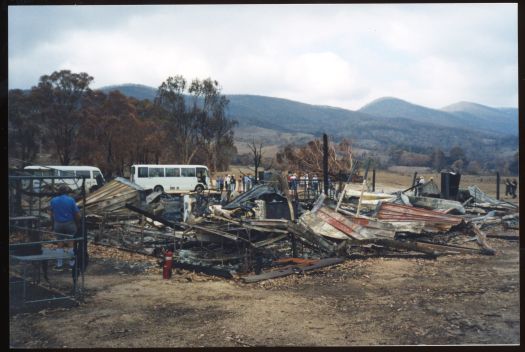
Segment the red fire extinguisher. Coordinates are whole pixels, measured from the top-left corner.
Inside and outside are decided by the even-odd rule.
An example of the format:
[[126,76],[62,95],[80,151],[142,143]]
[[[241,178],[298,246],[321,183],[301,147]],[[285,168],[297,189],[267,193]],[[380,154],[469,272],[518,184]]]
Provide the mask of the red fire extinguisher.
[[170,279],[171,277],[171,272],[173,261],[173,252],[169,250],[165,253],[165,255],[163,267],[163,279]]

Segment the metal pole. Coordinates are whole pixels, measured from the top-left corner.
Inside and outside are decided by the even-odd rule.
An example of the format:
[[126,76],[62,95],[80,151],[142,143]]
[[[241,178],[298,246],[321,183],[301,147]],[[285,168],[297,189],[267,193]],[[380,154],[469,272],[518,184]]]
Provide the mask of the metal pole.
[[84,288],[84,278],[85,258],[86,260],[85,255],[87,251],[87,235],[85,229],[85,216],[86,200],[85,179],[85,175],[82,180],[82,193],[83,197],[82,216],[82,221],[81,228],[83,240],[82,241],[82,252],[81,256],[82,260],[81,265],[81,289],[83,292]]
[[34,190],[33,183],[35,181],[31,180],[29,190],[30,194],[29,203],[29,215],[33,215],[33,194]]
[[323,174],[324,192],[327,197],[328,195],[328,144],[328,138],[327,134],[323,134]]
[[496,174],[496,197],[498,201],[500,198],[500,174],[498,171]]

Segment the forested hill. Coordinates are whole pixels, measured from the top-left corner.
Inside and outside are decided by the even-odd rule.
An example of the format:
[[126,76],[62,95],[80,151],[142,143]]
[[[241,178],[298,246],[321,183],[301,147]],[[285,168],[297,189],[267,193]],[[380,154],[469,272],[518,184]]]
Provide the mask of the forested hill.
[[[442,110],[432,109],[410,103],[394,98],[379,99],[356,111],[324,106],[311,105],[285,99],[252,95],[227,95],[230,102],[227,109],[227,116],[239,122],[237,137],[249,137],[250,127],[264,129],[266,138],[274,144],[279,144],[278,136],[283,133],[319,136],[324,132],[336,138],[349,137],[355,145],[373,149],[385,149],[394,145],[400,145],[413,150],[418,150],[436,147],[447,150],[456,145],[460,145],[468,152],[474,154],[493,153],[497,150],[516,150],[518,141],[518,128],[517,109],[490,108],[479,104],[465,103],[450,105]],[[153,100],[157,89],[141,85],[131,84],[101,88],[104,91],[119,89],[123,94],[140,99]]]
[[518,109],[506,108],[493,108],[479,104],[467,102],[461,102],[450,105],[438,110],[410,103],[400,99],[388,97],[384,97],[367,104],[357,111],[379,117],[394,118],[406,118],[418,121],[431,123],[443,126],[464,128],[482,131],[501,132],[499,133],[517,135],[518,127]]
[[[355,111],[332,107],[312,105],[285,99],[253,95],[227,95],[230,102],[227,113],[231,116],[238,119],[241,125],[254,125],[267,128],[280,128],[286,131],[308,132],[313,133],[322,131],[329,127],[326,123],[334,125],[334,129],[339,130],[341,119],[344,125],[374,118],[378,121],[383,121],[383,118],[399,118],[412,120],[421,123],[486,132],[493,132],[518,136],[518,108],[494,108],[475,103],[461,102],[449,105],[441,109],[433,109],[410,103],[400,99],[389,97],[377,99]],[[138,84],[125,84],[100,88],[104,91],[119,90],[125,95],[141,99],[154,100],[156,88]]]

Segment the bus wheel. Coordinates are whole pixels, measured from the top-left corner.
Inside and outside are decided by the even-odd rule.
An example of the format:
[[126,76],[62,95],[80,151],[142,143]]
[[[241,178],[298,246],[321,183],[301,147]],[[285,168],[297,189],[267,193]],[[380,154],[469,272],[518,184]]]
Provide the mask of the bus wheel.
[[196,192],[201,193],[204,189],[205,188],[201,185],[197,185],[195,189]]
[[154,192],[161,192],[163,193],[164,191],[162,186],[158,185],[154,187]]

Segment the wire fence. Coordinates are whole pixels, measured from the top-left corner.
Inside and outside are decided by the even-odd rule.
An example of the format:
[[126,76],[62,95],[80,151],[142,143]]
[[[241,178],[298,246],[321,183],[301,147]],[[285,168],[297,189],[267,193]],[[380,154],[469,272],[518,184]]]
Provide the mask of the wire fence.
[[[40,303],[67,299],[71,300],[79,298],[84,291],[84,272],[87,265],[87,246],[85,226],[85,176],[43,176],[9,175],[9,241],[10,303]],[[57,189],[59,185],[71,186],[72,182],[79,184],[76,197],[78,202],[82,202],[80,225],[74,235],[59,233],[50,228],[51,221],[48,212],[49,201],[58,194]],[[68,286],[62,275],[54,275],[53,280],[49,280],[49,262],[66,263],[64,271],[70,271],[72,288],[69,292],[64,292]],[[43,272],[45,285],[40,279]],[[51,187],[40,187],[43,185],[51,185]]]

